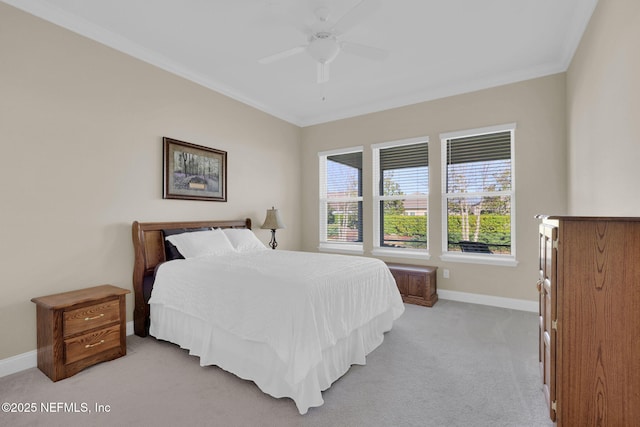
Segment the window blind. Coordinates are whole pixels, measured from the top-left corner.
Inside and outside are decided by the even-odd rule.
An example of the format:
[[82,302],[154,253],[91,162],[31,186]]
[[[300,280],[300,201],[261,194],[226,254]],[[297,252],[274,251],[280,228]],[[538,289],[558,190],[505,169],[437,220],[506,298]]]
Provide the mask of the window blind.
[[420,143],[409,145],[380,149],[380,195],[419,194],[428,194],[428,143]]
[[428,143],[417,144],[381,149],[380,152],[380,169],[383,170],[428,166]]
[[451,164],[475,162],[494,160],[502,160],[511,158],[511,131],[450,139],[447,142],[447,164]]
[[362,228],[362,151],[326,156],[326,178],[321,189],[326,198],[320,202],[325,205],[326,219],[326,242],[362,242],[363,235]]
[[[477,249],[482,245],[482,254],[515,256],[512,245],[513,233],[512,205],[514,196],[512,183],[513,177],[512,151],[513,145],[513,129],[501,129],[490,132],[442,139],[443,157],[447,165],[443,171],[446,187],[443,197],[443,208],[447,221],[447,236],[443,243],[443,252],[481,252]],[[468,245],[474,245],[472,251]]]
[[379,164],[379,191],[377,199],[379,204],[379,247],[385,247],[427,250],[427,224],[429,181],[428,164],[428,142],[419,142],[417,143],[380,148],[378,152]]
[[460,193],[498,191],[503,191],[511,189],[511,131],[451,139],[447,140],[446,149],[447,173],[447,193]]
[[352,153],[328,156],[327,157],[326,192],[328,198],[343,197],[362,197],[362,152]]

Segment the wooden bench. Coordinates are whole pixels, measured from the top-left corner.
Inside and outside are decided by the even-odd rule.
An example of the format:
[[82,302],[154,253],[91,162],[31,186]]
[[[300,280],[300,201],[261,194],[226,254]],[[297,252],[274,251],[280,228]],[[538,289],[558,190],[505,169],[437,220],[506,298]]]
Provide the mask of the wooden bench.
[[386,263],[395,279],[402,298],[404,302],[424,306],[431,307],[438,301],[436,278],[437,267],[390,263]]

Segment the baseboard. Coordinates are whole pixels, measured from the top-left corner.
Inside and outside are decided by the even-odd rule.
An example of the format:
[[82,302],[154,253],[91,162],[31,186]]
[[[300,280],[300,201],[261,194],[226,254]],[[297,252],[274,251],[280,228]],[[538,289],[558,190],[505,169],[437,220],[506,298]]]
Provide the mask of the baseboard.
[[438,295],[440,299],[450,300],[469,303],[493,306],[497,307],[538,313],[539,307],[539,303],[535,301],[515,299],[470,293],[438,289]]
[[2,377],[24,370],[37,366],[37,350],[33,350],[28,352],[4,359],[0,361],[0,377]]
[[[28,352],[0,360],[0,378],[24,370],[37,367],[37,350],[33,350]],[[133,335],[134,331],[134,322],[132,321],[126,323],[126,336]]]

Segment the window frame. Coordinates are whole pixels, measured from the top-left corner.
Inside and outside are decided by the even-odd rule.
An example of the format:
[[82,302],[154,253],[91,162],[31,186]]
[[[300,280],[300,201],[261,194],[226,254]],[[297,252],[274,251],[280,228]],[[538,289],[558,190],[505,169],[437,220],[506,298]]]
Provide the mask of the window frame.
[[[427,189],[427,194],[423,197],[406,197],[407,195],[389,198],[379,194],[379,182],[381,174],[380,167],[380,150],[388,148],[420,144],[425,143],[429,144],[429,136],[418,137],[373,144],[371,146],[372,151],[373,201],[373,244],[372,255],[377,256],[419,259],[429,260],[431,257],[429,251],[430,240],[429,235],[430,230],[429,223],[430,216],[429,211],[430,179]],[[425,200],[427,205],[427,231],[426,235],[427,249],[421,249],[395,248],[384,247],[380,245],[381,236],[380,217],[380,202],[384,200],[408,200]],[[427,172],[430,173],[430,167]]]
[[[510,123],[501,125],[444,133],[440,134],[441,146],[441,171],[442,249],[441,261],[495,265],[516,267],[518,263],[516,256],[516,183],[515,156],[515,137],[516,123]],[[511,185],[509,191],[489,192],[474,192],[474,196],[483,196],[506,195],[510,197],[511,211],[511,231],[511,254],[471,254],[467,252],[448,251],[448,198],[460,197],[459,193],[447,193],[447,184],[448,167],[447,162],[447,142],[452,139],[484,135],[503,132],[511,132],[510,148],[511,162]]]
[[[326,193],[327,185],[327,158],[331,156],[355,153],[361,153],[364,162],[364,146],[356,146],[352,147],[318,152],[319,170],[319,189],[319,242],[318,249],[321,251],[352,254],[364,254],[363,242],[332,242],[327,240],[327,204],[332,201],[353,202],[360,202],[362,207],[362,218],[364,215],[364,209],[363,196],[353,197],[335,198],[329,199]],[[364,231],[364,224],[360,224],[361,227]],[[362,188],[360,193],[363,194]]]

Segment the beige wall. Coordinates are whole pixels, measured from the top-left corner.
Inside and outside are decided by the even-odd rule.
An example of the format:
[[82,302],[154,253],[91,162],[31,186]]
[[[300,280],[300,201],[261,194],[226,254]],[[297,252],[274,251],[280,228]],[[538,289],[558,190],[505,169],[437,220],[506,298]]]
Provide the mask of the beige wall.
[[640,194],[638,187],[640,180],[640,50],[640,0],[600,0],[567,73],[568,162],[569,212],[577,215],[640,216]]
[[[429,136],[431,194],[429,202],[430,251],[433,257],[422,264],[439,266],[438,281],[439,289],[526,300],[536,300],[535,282],[537,275],[537,221],[533,218],[536,213],[565,213],[565,74],[560,74],[547,77],[367,115],[314,126],[303,129],[302,167],[303,173],[303,215],[306,222],[303,231],[303,249],[313,251],[318,247],[318,151],[364,145],[363,190],[365,254],[370,253],[372,246],[372,189],[371,144],[421,136]],[[445,262],[441,261],[441,200],[437,189],[441,188],[440,144],[439,133],[477,128],[513,122],[517,124],[515,136],[516,205],[517,267],[505,267]],[[450,269],[450,278],[445,280],[442,276],[442,268]],[[416,260],[403,260],[414,264]]]
[[[109,282],[131,290],[133,255],[130,229],[133,220],[147,221],[252,218],[258,228],[262,222],[267,208],[276,205],[288,227],[277,234],[280,247],[287,249],[301,248],[299,140],[301,129],[252,108],[0,3],[0,185],[2,197],[0,215],[0,259],[2,275],[0,289],[0,359],[36,349],[35,307],[30,298]],[[228,203],[162,200],[162,135],[228,151]],[[256,229],[259,238],[268,243],[269,231]],[[133,307],[131,295],[127,299],[129,321]]]

